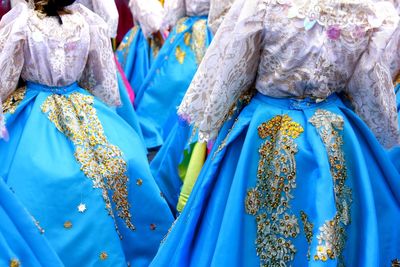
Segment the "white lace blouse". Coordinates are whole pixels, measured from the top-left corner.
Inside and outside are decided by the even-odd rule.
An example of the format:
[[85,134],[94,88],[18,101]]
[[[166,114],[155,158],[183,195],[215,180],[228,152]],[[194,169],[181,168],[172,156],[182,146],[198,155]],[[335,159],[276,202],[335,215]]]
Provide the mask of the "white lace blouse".
[[0,23],[0,100],[8,97],[16,88],[20,77],[25,80],[49,86],[66,86],[78,81],[86,89],[105,102],[110,105],[120,105],[120,99],[117,85],[116,70],[107,26],[101,18],[82,5],[76,4],[69,7],[73,14],[62,15],[63,25],[59,24],[58,19],[54,17],[47,17],[41,18],[38,13],[24,4],[19,4],[3,17]]
[[349,0],[237,0],[224,20],[204,58],[194,79],[179,108],[178,114],[199,128],[201,141],[206,141],[215,138],[232,105],[241,94],[253,86],[262,94],[280,98],[299,98],[310,97],[323,100],[333,93],[344,91],[349,95],[357,113],[369,126],[384,146],[388,148],[399,143],[399,136],[395,96],[392,78],[399,70],[400,57],[399,36],[399,16],[391,1]]
[[164,8],[166,12],[165,22],[167,26],[173,27],[179,19],[188,16],[199,16],[208,15],[210,7],[210,0],[165,0],[164,4]]
[[164,9],[161,3],[157,0],[130,0],[129,5],[132,14],[134,19],[140,26],[143,32],[146,37],[150,37],[154,33],[162,29],[164,21],[165,13]]
[[77,0],[76,3],[80,3],[82,4],[100,16],[100,17],[104,19],[108,26],[109,32],[109,36],[112,38],[116,37],[118,29],[119,17],[119,15],[117,7],[114,0]]

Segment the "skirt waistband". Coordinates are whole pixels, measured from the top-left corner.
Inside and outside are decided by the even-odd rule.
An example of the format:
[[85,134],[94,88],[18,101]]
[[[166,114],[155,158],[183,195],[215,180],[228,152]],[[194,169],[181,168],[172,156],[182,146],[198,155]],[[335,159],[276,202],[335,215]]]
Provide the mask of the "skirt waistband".
[[307,97],[303,99],[289,98],[277,98],[269,96],[264,95],[258,92],[254,98],[265,103],[275,106],[278,106],[285,109],[296,110],[313,109],[325,106],[326,105],[333,105],[331,104],[341,105],[342,102],[336,93],[332,94],[328,98],[324,99],[315,99]]
[[71,84],[66,86],[49,86],[40,84],[33,82],[27,81],[27,88],[28,90],[32,90],[44,92],[48,92],[56,94],[66,94],[71,92],[80,88],[77,82]]

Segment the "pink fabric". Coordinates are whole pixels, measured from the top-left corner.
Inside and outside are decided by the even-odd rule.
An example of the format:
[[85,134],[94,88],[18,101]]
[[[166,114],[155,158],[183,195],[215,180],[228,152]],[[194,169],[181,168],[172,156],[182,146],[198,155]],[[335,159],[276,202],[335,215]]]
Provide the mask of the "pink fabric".
[[127,79],[125,74],[121,66],[116,58],[115,56],[115,60],[117,68],[121,76],[124,83],[126,89],[129,95],[130,100],[133,105],[135,100],[135,95],[133,90],[128,80]]

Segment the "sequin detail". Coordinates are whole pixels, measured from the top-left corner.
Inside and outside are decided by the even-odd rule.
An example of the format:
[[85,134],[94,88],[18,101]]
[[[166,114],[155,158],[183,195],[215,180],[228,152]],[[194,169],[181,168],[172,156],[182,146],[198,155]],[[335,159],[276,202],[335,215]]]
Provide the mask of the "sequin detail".
[[12,114],[15,113],[16,110],[21,102],[25,97],[26,93],[26,87],[21,87],[12,93],[3,103],[3,112],[6,113]]
[[192,37],[191,48],[195,55],[196,61],[198,65],[200,64],[205,54],[207,47],[206,48],[207,28],[207,22],[204,18],[195,22],[192,27]]
[[[50,95],[42,105],[42,112],[47,113],[49,120],[53,122],[57,129],[68,137],[72,141],[75,146],[75,158],[81,165],[81,169],[87,177],[93,181],[93,187],[101,189],[103,198],[106,204],[106,208],[109,214],[115,221],[115,217],[111,202],[112,200],[119,217],[124,220],[127,227],[132,230],[136,230],[131,221],[130,205],[128,201],[128,189],[127,187],[129,180],[126,174],[127,170],[127,165],[123,157],[122,151],[117,147],[109,143],[104,133],[103,127],[97,116],[95,108],[93,107],[94,97],[78,93],[74,93],[68,96],[60,95]],[[118,234],[119,232],[117,226],[116,227]]]
[[296,187],[296,166],[295,155],[298,151],[298,148],[294,141],[304,130],[301,125],[293,121],[288,115],[275,117],[258,127],[258,134],[261,139],[266,139],[259,149],[260,158],[257,175],[257,184],[255,188],[251,188],[247,193],[245,201],[245,208],[247,213],[256,217],[257,227],[256,252],[260,259],[260,266],[267,266],[271,267],[286,266],[293,260],[296,252],[297,251],[291,239],[296,238],[300,231],[297,217],[291,213],[290,206],[290,202],[293,198],[293,191]]
[[176,58],[179,63],[182,64],[183,64],[186,56],[186,52],[182,50],[180,46],[177,46],[175,53]]
[[313,232],[314,226],[315,225],[310,222],[309,221],[307,214],[303,211],[300,212],[301,216],[301,219],[303,224],[303,228],[306,238],[307,242],[309,246],[307,256],[308,260],[310,260],[310,255],[311,245],[313,237]]
[[104,261],[105,260],[108,258],[108,254],[105,252],[101,252],[99,256],[100,259]]
[[12,267],[20,267],[21,265],[19,260],[17,259],[12,259],[10,262],[9,266]]
[[340,133],[343,129],[344,125],[344,119],[340,116],[329,111],[319,109],[310,120],[310,124],[314,125],[324,144],[328,154],[330,166],[330,171],[334,181],[334,189],[335,201],[337,212],[333,219],[328,221],[319,228],[319,233],[317,237],[318,243],[316,254],[314,256],[314,260],[326,261],[330,259],[338,259],[339,265],[343,264],[343,257],[342,252],[345,246],[346,240],[346,234],[345,227],[350,224],[350,208],[352,201],[352,190],[345,184],[347,177],[347,169],[345,163],[345,158],[343,150],[343,139]]

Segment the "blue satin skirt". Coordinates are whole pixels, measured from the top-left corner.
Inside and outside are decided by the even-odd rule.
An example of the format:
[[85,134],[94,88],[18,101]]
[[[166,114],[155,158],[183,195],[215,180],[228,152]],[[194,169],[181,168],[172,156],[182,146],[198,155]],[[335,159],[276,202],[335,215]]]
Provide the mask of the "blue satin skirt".
[[0,174],[14,191],[17,197],[37,221],[40,227],[45,230],[44,236],[66,266],[144,266],[148,266],[173,220],[172,215],[150,172],[141,138],[113,109],[107,106],[76,84],[59,88],[51,88],[38,84],[28,83],[27,87],[17,90],[4,104],[6,121],[10,136],[9,142],[0,141]]
[[13,266],[50,267],[61,267],[63,265],[57,255],[42,235],[41,229],[37,228],[34,223],[34,219],[31,217],[23,206],[0,177],[0,262],[0,266]]
[[115,54],[119,63],[120,63],[123,70],[135,93],[137,94],[142,85],[144,80],[148,73],[155,59],[160,48],[156,41],[151,39],[147,39],[143,34],[142,30],[139,26],[135,26],[126,34],[118,48]]
[[159,52],[136,96],[135,105],[135,109],[138,115],[147,148],[156,148],[161,146],[178,120],[176,110],[183,98],[212,38],[212,35],[207,25],[207,21],[205,17],[187,17],[180,20],[175,27]]
[[319,104],[309,100],[277,99],[257,94],[234,120],[233,126],[229,121],[222,129],[200,175],[186,206],[174,225],[151,265],[155,267],[170,266],[356,266],[364,267],[391,266],[391,262],[400,257],[400,229],[397,222],[400,217],[400,176],[384,150],[364,122],[334,95]]

